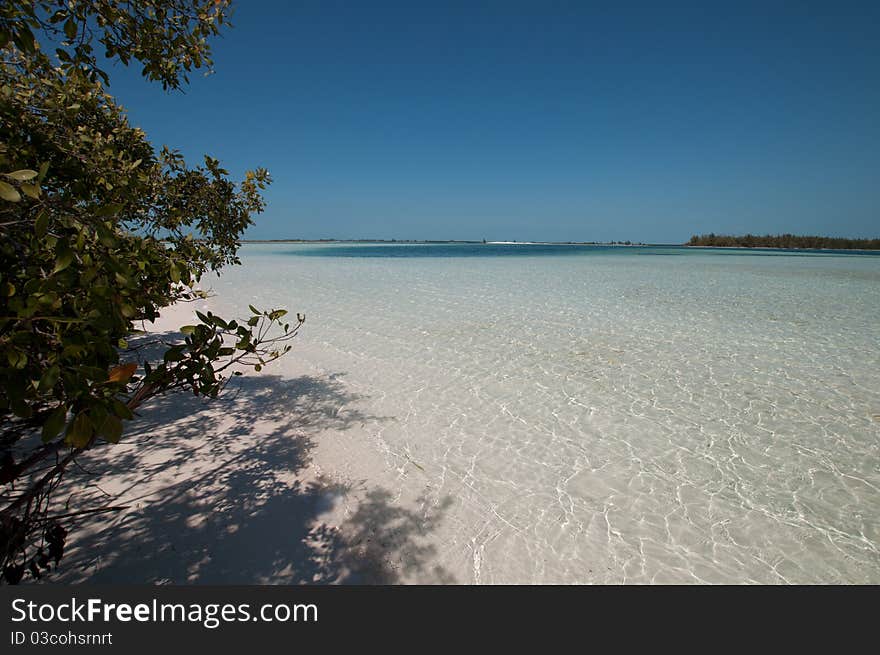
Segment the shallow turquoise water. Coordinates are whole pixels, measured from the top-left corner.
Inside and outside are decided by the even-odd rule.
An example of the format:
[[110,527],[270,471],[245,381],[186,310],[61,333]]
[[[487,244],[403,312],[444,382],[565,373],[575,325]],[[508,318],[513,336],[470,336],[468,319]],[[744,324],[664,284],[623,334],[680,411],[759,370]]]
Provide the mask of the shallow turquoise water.
[[302,363],[344,378],[360,397],[365,414],[378,418],[345,437],[382,456],[386,470],[363,472],[403,495],[421,493],[429,505],[450,497],[454,502],[435,535],[440,563],[463,582],[880,582],[880,255],[867,253],[529,245],[329,245],[253,244],[242,248],[243,267],[228,270],[216,284],[218,310],[233,314],[250,303],[304,312],[309,319],[291,359],[273,364],[274,373]]
[[[334,257],[376,257],[380,258],[399,257],[411,258],[434,257],[550,257],[611,255],[616,256],[675,256],[696,257],[733,255],[768,256],[798,256],[805,257],[828,256],[843,257],[866,256],[880,257],[880,252],[863,250],[850,251],[753,248],[693,248],[677,245],[626,246],[545,243],[488,243],[361,243],[297,244],[286,248],[280,244],[270,245],[268,252],[284,255]],[[261,246],[252,245],[248,248],[257,248]]]

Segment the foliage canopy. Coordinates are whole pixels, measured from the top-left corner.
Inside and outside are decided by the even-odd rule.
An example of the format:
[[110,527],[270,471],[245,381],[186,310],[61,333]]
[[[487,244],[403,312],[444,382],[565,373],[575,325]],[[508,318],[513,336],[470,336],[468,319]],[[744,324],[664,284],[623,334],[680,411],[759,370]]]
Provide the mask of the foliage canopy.
[[[142,321],[153,321],[168,304],[205,297],[196,287],[203,275],[238,262],[237,251],[241,235],[264,206],[261,192],[271,180],[264,168],[247,172],[243,181],[234,183],[216,159],[206,156],[202,165],[189,167],[179,153],[166,148],[156,151],[141,130],[130,125],[123,111],[106,89],[108,79],[94,50],[100,45],[107,59],[142,64],[142,75],[170,90],[179,88],[192,70],[212,66],[208,40],[228,22],[229,0],[145,0],[135,3],[106,0],[10,0],[0,8],[0,376],[0,412],[4,426],[0,434],[0,483],[4,484],[0,514],[0,553],[4,581],[17,583],[28,570],[36,578],[63,555],[66,528],[50,514],[49,496],[75,455],[99,442],[118,442],[134,409],[151,396],[178,387],[213,398],[242,366],[259,367],[291,348],[285,342],[294,336],[305,317],[285,323],[286,310],[252,311],[242,322],[199,313],[199,325],[183,327],[184,339],[168,347],[160,361],[140,362],[128,342]],[[28,439],[37,430],[42,439]]]

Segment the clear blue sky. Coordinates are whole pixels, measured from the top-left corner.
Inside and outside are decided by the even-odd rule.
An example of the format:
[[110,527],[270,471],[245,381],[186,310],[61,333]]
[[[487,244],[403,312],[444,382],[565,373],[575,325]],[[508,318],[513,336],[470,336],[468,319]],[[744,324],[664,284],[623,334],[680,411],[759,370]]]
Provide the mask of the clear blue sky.
[[262,164],[274,175],[267,209],[247,235],[251,238],[359,238],[684,241],[693,233],[793,232],[868,237],[880,236],[880,2],[605,3],[536,1],[470,2],[250,1],[237,3],[231,30],[214,42],[216,75],[195,74],[185,94],[168,94],[140,79],[138,70],[111,69],[111,88],[155,144],[178,147],[195,164],[205,152],[217,157],[235,174]]

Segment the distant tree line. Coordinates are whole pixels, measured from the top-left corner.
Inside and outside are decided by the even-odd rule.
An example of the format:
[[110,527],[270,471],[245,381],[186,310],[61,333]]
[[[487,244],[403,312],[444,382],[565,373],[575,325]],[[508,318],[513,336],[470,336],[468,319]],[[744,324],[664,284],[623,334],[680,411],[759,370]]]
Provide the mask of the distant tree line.
[[749,234],[741,236],[721,235],[711,234],[695,235],[684,245],[693,246],[726,247],[747,247],[822,249],[849,249],[880,250],[880,238],[874,239],[859,239],[839,238],[823,236],[801,236],[789,234],[773,235],[755,235]]

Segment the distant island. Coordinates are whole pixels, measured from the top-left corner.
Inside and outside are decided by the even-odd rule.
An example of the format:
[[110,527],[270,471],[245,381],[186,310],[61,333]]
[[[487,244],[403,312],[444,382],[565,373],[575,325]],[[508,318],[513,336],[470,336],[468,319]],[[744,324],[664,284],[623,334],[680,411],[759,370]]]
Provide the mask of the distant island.
[[755,235],[749,234],[741,236],[721,235],[711,233],[706,235],[694,235],[685,245],[689,246],[712,247],[776,248],[797,249],[839,249],[862,250],[880,250],[880,238],[874,239],[853,239],[822,236],[801,236],[789,234],[775,235]]

